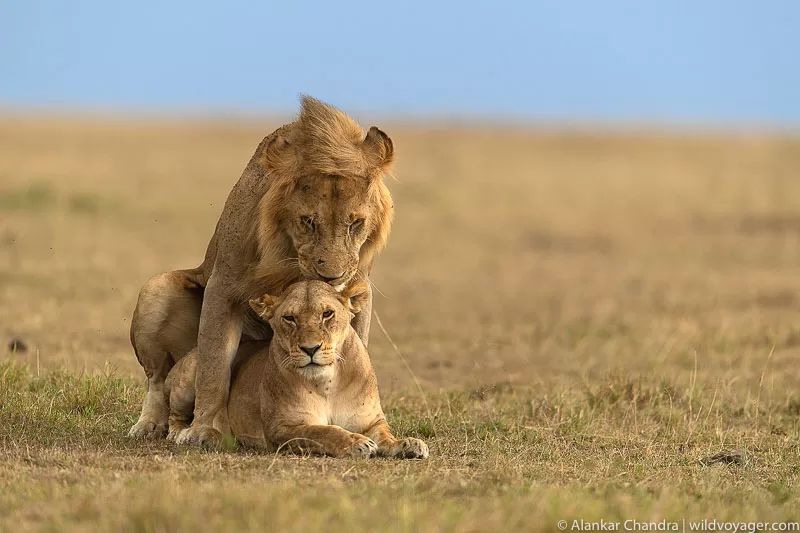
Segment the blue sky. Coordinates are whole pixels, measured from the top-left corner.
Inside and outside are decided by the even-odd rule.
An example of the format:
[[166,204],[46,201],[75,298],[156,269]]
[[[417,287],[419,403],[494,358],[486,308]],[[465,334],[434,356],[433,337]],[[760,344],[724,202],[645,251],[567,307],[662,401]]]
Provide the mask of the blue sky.
[[347,109],[397,116],[426,114],[508,117],[525,120],[577,120],[800,125],[800,1],[782,0],[562,0],[518,2],[425,1],[317,2],[168,1],[112,2],[105,0],[0,0],[0,108],[219,113],[260,113],[295,110],[299,93],[308,93]]

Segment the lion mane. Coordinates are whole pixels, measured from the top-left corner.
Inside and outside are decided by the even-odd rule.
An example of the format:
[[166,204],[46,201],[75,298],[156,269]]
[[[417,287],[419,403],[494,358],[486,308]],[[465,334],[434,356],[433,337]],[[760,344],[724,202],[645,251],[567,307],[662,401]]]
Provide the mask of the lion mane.
[[301,110],[298,119],[279,128],[262,141],[251,161],[270,177],[270,187],[260,200],[250,226],[250,234],[244,242],[243,254],[249,266],[249,274],[237,291],[243,300],[263,291],[265,285],[282,289],[299,277],[295,268],[285,266],[285,259],[294,253],[291,240],[281,234],[280,221],[285,212],[285,203],[295,188],[299,177],[312,174],[325,175],[344,182],[369,179],[369,199],[376,208],[374,229],[360,251],[359,271],[369,274],[375,258],[386,246],[393,222],[393,200],[382,176],[390,175],[394,160],[394,149],[392,141],[383,131],[373,126],[365,133],[359,124],[345,113],[305,94],[301,99]]

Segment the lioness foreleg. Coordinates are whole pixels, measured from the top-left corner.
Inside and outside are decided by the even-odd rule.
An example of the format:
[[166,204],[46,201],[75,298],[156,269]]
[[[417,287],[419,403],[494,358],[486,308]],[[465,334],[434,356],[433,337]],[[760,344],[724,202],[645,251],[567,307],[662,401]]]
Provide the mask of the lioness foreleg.
[[378,454],[385,457],[416,459],[426,459],[429,455],[428,445],[423,441],[419,439],[408,437],[410,438],[397,439],[392,433],[385,419],[380,419],[364,433],[377,443],[378,447]]
[[302,451],[339,457],[366,458],[374,456],[378,450],[376,443],[371,439],[358,433],[352,433],[338,426],[328,425],[298,425],[279,428],[271,441],[281,443],[293,451]]

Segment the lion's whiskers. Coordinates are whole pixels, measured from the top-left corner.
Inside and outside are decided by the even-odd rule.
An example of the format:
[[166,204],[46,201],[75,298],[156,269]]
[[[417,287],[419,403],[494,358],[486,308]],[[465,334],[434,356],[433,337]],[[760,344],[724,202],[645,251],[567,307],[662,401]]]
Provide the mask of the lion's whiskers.
[[364,273],[357,269],[356,274],[358,277],[359,275],[359,279],[366,280],[374,290],[378,292],[381,296],[386,297],[386,296]]

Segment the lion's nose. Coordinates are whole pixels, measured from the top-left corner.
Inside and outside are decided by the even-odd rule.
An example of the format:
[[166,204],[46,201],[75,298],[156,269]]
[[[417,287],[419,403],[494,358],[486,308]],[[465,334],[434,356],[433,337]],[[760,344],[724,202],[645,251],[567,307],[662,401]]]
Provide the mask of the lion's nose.
[[313,357],[314,354],[318,351],[321,346],[321,344],[317,344],[317,345],[309,347],[305,346],[300,346],[301,350],[306,353],[309,357]]

